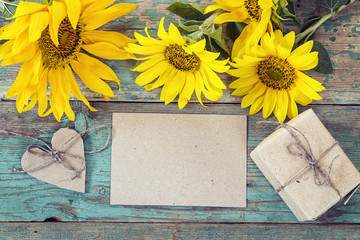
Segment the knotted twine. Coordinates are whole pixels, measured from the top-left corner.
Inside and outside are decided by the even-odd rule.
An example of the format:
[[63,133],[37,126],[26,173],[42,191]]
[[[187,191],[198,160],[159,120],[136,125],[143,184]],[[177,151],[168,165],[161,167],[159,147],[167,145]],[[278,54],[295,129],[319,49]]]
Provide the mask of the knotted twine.
[[[294,127],[284,123],[262,121],[261,123],[277,125],[277,129],[283,128],[287,130],[294,142],[290,142],[286,147],[290,155],[298,156],[308,164],[306,166],[282,185],[275,190],[277,193],[282,191],[286,187],[295,181],[309,170],[313,171],[314,183],[318,186],[330,186],[337,194],[341,200],[341,195],[338,189],[335,187],[330,178],[331,173],[333,164],[340,155],[335,156],[330,163],[328,171],[326,171],[320,167],[319,162],[339,143],[336,141],[323,152],[322,152],[318,158],[315,157],[308,139],[301,131]],[[319,174],[326,178],[322,182],[319,178]],[[300,140],[299,135],[305,140],[305,144]],[[296,152],[294,151],[294,147],[298,151]]]
[[[58,149],[54,149],[44,141],[40,139],[22,134],[6,130],[0,129],[0,133],[4,133],[34,140],[43,144],[44,145],[29,145],[26,149],[29,153],[39,157],[47,160],[42,164],[26,171],[29,172],[34,172],[44,168],[54,163],[56,164],[60,164],[66,169],[70,171],[73,175],[70,180],[73,180],[77,178],[85,168],[85,161],[84,157],[71,154],[67,153],[62,150],[79,137],[81,137],[87,133],[93,130],[99,131],[102,127],[107,129],[107,139],[104,145],[100,148],[96,150],[92,151],[84,151],[84,153],[93,154],[102,151],[106,148],[110,141],[111,135],[110,128],[105,125],[100,126],[84,130],[78,133],[65,141]],[[73,169],[64,159],[64,157],[68,157],[80,160],[81,161],[81,165],[80,169]],[[43,152],[39,152],[33,150],[38,149]]]

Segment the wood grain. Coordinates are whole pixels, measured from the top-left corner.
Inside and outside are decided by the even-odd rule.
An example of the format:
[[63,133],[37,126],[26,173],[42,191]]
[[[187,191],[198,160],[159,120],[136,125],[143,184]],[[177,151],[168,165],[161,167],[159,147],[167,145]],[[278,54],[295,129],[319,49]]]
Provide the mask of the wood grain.
[[[109,206],[111,146],[99,153],[86,156],[87,166],[86,194],[81,194],[57,188],[33,178],[24,173],[12,171],[21,168],[20,160],[25,148],[34,142],[15,137],[1,135],[0,140],[0,150],[1,154],[0,169],[0,198],[2,203],[0,207],[0,221],[42,221],[53,216],[63,221],[160,222],[222,222],[296,222],[297,220],[249,157],[247,165],[247,209],[233,208],[178,207],[164,206],[160,207],[144,206]],[[35,111],[18,114],[12,101],[4,101],[0,110],[0,124],[3,128],[41,138],[49,142],[53,133],[59,128],[67,125],[74,127],[79,130],[83,128],[85,119],[88,123],[88,127],[105,124],[111,126],[111,114],[115,112],[133,112],[221,114],[246,114],[248,109],[241,109],[239,104],[211,104],[206,109],[194,103],[184,110],[178,110],[177,105],[173,104],[166,106],[160,103],[115,103],[95,102],[94,107],[102,110],[98,112],[89,112],[82,103],[74,102],[73,107],[79,112],[75,122],[71,122],[64,118],[60,124],[37,116]],[[301,107],[301,111],[312,107],[357,168],[360,169],[360,148],[360,106],[313,106]],[[360,223],[360,191],[353,196],[348,206],[344,206],[339,203],[321,218],[318,222],[341,222]],[[275,129],[272,127],[260,125],[256,122],[263,120],[261,114],[248,117],[248,153]],[[102,131],[84,139],[86,149],[96,149],[101,147],[106,139],[106,135]],[[272,117],[268,120],[276,120]]]
[[[339,203],[313,224],[291,224],[298,221],[249,157],[247,163],[247,207],[243,209],[235,208],[179,207],[165,206],[110,206],[110,173],[111,145],[98,154],[86,155],[87,167],[86,193],[82,194],[60,189],[33,178],[21,171],[20,160],[27,146],[36,142],[12,136],[0,135],[0,223],[0,239],[191,239],[358,239],[360,218],[360,190],[355,194],[346,207]],[[85,122],[89,127],[106,124],[111,127],[111,115],[115,112],[229,114],[247,115],[249,110],[240,108],[241,97],[230,96],[230,89],[225,90],[224,96],[218,103],[208,103],[205,109],[195,100],[180,111],[175,102],[166,106],[158,101],[160,90],[148,92],[133,82],[139,74],[128,70],[140,63],[129,61],[105,61],[121,79],[121,86],[118,90],[115,85],[111,85],[116,95],[106,103],[100,95],[90,91],[81,83],[81,89],[99,112],[90,112],[83,103],[72,101],[72,107],[77,113],[76,122],[71,122],[65,116],[59,124],[52,116],[44,118],[37,117],[37,108],[22,114],[17,113],[13,99],[5,99],[5,94],[17,75],[20,65],[0,67],[0,128],[26,134],[50,142],[53,133],[60,128],[66,126],[80,130],[85,127]],[[360,171],[360,63],[360,1],[356,1],[351,7],[345,9],[318,29],[314,37],[325,45],[328,50],[335,69],[334,74],[326,75],[310,71],[306,73],[325,84],[326,90],[320,93],[323,99],[305,107],[299,106],[300,112],[312,107],[319,117],[355,165]],[[171,22],[176,23],[179,19],[165,9],[173,1],[159,0],[126,0],[121,2],[137,3],[138,7],[134,12],[104,26],[104,29],[120,32],[132,37],[135,31],[143,34],[145,26],[149,27],[150,34],[156,37],[156,30],[161,17],[165,16],[165,26]],[[248,118],[248,155],[274,128],[256,123],[263,119],[260,113]],[[302,23],[310,16],[326,12],[324,8],[315,6],[316,1],[296,0],[296,9]],[[107,138],[104,131],[85,137],[85,148],[90,151],[101,147]],[[30,221],[43,221],[50,218],[72,223],[30,223]],[[183,2],[210,4],[213,0],[183,0]],[[222,74],[222,78],[227,86],[231,81],[230,77]],[[293,24],[287,23],[285,29],[296,29]],[[268,120],[275,121],[273,116]],[[0,25],[6,24],[2,20]]]
[[201,224],[174,223],[160,224],[132,223],[84,223],[82,224],[76,223],[0,223],[1,240],[10,240],[25,239],[29,240],[48,239],[64,240],[81,239],[114,239],[118,240],[122,239],[141,240],[165,239],[178,240],[223,240],[248,239],[291,240],[295,239],[314,240],[343,239],[353,240],[358,239],[360,232],[358,225],[350,224],[261,224],[222,224],[224,223],[212,224],[207,223]]

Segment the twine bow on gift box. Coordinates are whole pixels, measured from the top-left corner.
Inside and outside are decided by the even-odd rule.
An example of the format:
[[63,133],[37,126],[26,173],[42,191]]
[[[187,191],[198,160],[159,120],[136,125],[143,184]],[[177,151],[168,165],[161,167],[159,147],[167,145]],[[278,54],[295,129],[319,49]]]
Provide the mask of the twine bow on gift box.
[[[320,167],[319,162],[325,156],[339,143],[336,141],[316,158],[312,151],[311,146],[307,138],[301,131],[294,127],[284,123],[266,122],[263,121],[262,123],[277,125],[278,129],[283,128],[287,130],[294,142],[290,142],[286,147],[290,155],[298,156],[308,164],[302,170],[292,177],[281,186],[276,189],[277,193],[281,191],[290,184],[300,177],[311,168],[314,178],[314,183],[318,186],[330,186],[337,194],[341,200],[341,195],[339,191],[333,184],[330,178],[331,173],[333,164],[340,155],[335,156],[330,163],[328,171],[326,171]],[[321,175],[326,178],[322,181],[321,181],[318,175]],[[305,141],[306,145],[299,139],[300,135]]]
[[[79,137],[82,137],[84,134],[93,130],[98,130],[102,128],[106,128],[108,137],[104,146],[96,150],[92,151],[84,151],[84,153],[88,153],[90,154],[99,152],[105,149],[109,143],[111,135],[109,126],[102,126],[96,127],[84,130],[66,140],[61,146],[56,149],[54,149],[47,143],[40,139],[25,135],[6,130],[0,129],[0,133],[4,133],[34,140],[43,144],[44,145],[30,145],[25,150],[31,154],[46,160],[44,163],[32,168],[27,170],[28,173],[35,172],[44,168],[48,166],[53,163],[62,165],[66,169],[72,173],[71,180],[73,180],[78,177],[85,168],[85,160],[82,156],[78,156],[64,152],[63,149],[73,142]],[[63,158],[67,157],[77,159],[81,161],[81,167],[77,169],[72,168],[70,164]],[[41,150],[41,152],[34,150],[36,149]]]

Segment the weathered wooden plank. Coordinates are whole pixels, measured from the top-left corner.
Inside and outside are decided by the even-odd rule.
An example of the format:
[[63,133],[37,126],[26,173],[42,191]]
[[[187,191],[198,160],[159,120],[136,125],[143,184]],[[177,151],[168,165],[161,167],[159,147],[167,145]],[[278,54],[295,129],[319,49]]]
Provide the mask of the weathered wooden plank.
[[263,224],[207,224],[171,223],[157,224],[135,223],[0,223],[1,240],[6,240],[29,239],[27,240],[44,239],[71,240],[74,239],[102,239],[111,240],[130,239],[134,240],[161,239],[184,240],[190,239],[203,240],[220,240],[225,239],[229,240],[238,239],[261,239],[288,240],[299,239],[310,240],[314,239],[318,240],[337,239],[358,239],[360,232],[359,225],[351,224]]
[[[360,57],[360,33],[359,35],[360,24],[358,20],[360,16],[360,2],[356,1],[352,6],[345,9],[335,18],[330,20],[320,27],[314,37],[325,45],[329,52],[335,68],[334,74],[327,75],[309,71],[308,74],[323,83],[326,88],[320,95],[324,98],[316,102],[316,104],[356,104],[360,102],[360,79],[359,81],[360,69],[358,64]],[[165,9],[171,2],[162,0],[154,1],[147,0],[139,2],[134,0],[129,0],[125,2],[138,3],[137,9],[132,13],[108,24],[103,28],[121,32],[133,37],[134,30],[143,33],[144,26],[148,26],[152,35],[156,36],[155,30],[162,16],[166,16],[166,27],[170,21],[177,23],[179,18],[175,17]],[[142,87],[135,84],[134,81],[138,74],[137,72],[132,72],[128,69],[135,67],[137,63],[131,60],[125,61],[104,61],[114,70],[121,80],[121,86],[119,91],[114,84],[112,85],[115,95],[110,101],[158,101],[159,97],[159,90],[148,92]],[[0,97],[4,97],[8,89],[15,79],[21,65],[0,67]],[[325,13],[327,10],[321,7],[317,6],[315,1],[297,1],[296,9],[302,23],[311,16],[321,13]],[[227,89],[219,102],[228,103],[239,103],[242,98],[231,96],[231,90]],[[81,88],[89,100],[102,101],[102,96],[87,89],[84,84],[80,83]],[[200,3],[206,5],[214,2],[210,0],[187,0],[186,2]],[[231,78],[225,74],[221,76],[227,86],[231,83]],[[291,29],[296,29],[290,22],[285,25]]]
[[[53,216],[63,221],[85,221],[144,222],[179,222],[183,221],[200,222],[296,222],[297,220],[248,156],[247,195],[248,207],[244,209],[234,208],[179,207],[163,206],[159,207],[151,206],[109,206],[110,188],[110,170],[111,150],[110,146],[102,152],[92,155],[87,155],[87,185],[85,194],[76,193],[60,189],[39,181],[22,172],[16,172],[12,170],[21,168],[20,161],[25,147],[35,142],[14,137],[1,135],[0,140],[0,221],[41,221]],[[57,123],[54,119],[37,117],[36,110],[21,114],[17,113],[13,102],[2,101],[0,111],[0,124],[1,128],[22,132],[35,137],[39,137],[49,142],[52,134],[59,128],[68,124],[75,125],[80,130],[84,121],[83,116],[89,115],[88,123],[89,127],[104,124],[111,125],[111,113],[116,112],[136,112],[222,114],[247,114],[248,109],[241,109],[238,104],[211,104],[206,109],[197,104],[191,104],[183,110],[178,110],[176,104],[165,105],[158,103],[116,103],[94,102],[94,107],[100,110],[99,112],[89,112],[83,104],[78,102],[72,102],[74,109],[85,114],[79,114],[74,124],[64,118],[62,123]],[[300,107],[300,113],[308,108],[313,107],[325,125],[338,141],[358,169],[360,169],[360,106],[314,106]],[[360,192],[357,192],[347,206],[337,205],[321,218],[318,222],[337,222],[360,223]],[[248,125],[248,153],[274,129],[262,126],[255,123],[263,119],[261,115],[249,116]],[[85,140],[85,149],[95,149],[101,147],[107,137],[101,133],[90,137]],[[272,116],[270,120],[276,120]]]

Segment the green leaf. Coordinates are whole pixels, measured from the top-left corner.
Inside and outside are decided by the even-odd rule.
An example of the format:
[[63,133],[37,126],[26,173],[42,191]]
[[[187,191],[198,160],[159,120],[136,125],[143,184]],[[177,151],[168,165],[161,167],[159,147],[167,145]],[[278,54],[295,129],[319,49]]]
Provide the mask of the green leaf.
[[302,32],[306,30],[306,29],[310,27],[314,24],[319,20],[322,18],[319,16],[313,16],[311,17],[307,20],[305,22],[302,26],[300,32]]
[[177,15],[185,19],[190,20],[204,20],[209,17],[212,13],[206,14],[204,15],[203,13],[206,7],[201,5],[193,4],[178,2],[174,2],[166,9]]
[[226,47],[219,45],[217,41],[213,40],[212,39],[211,44],[217,52],[220,52],[220,55],[225,59],[231,58],[230,57],[230,53],[228,51],[227,47]]
[[320,5],[331,10],[333,10],[337,8],[347,4],[350,1],[348,0],[317,0],[319,4]]
[[215,48],[217,51],[222,52],[226,52],[228,56],[230,54],[224,38],[222,32],[222,27],[217,28],[214,32],[207,34],[206,35],[210,37],[216,44],[212,44]]
[[295,5],[294,2],[296,1],[291,0],[289,1],[288,2],[288,9],[291,14],[296,15],[295,9]]
[[226,33],[229,38],[234,42],[240,35],[244,28],[245,28],[246,24],[242,23],[234,22],[230,22],[228,23],[227,24]]
[[0,16],[4,18],[8,18],[12,17],[15,13],[17,5],[18,5],[19,1],[0,0]]
[[334,72],[333,68],[329,55],[327,51],[321,43],[315,40],[313,40],[313,46],[312,51],[317,51],[319,60],[317,67],[314,70],[320,73],[325,74],[329,74]]
[[197,25],[191,25],[187,26],[187,25],[181,23],[179,19],[179,26],[178,28],[181,33],[190,33],[198,30],[199,28],[199,26]]
[[286,6],[284,6],[281,10],[281,11],[284,16],[289,18],[295,23],[299,26],[300,26],[300,23],[296,16],[295,11],[295,9],[294,2],[290,1],[288,1]]

